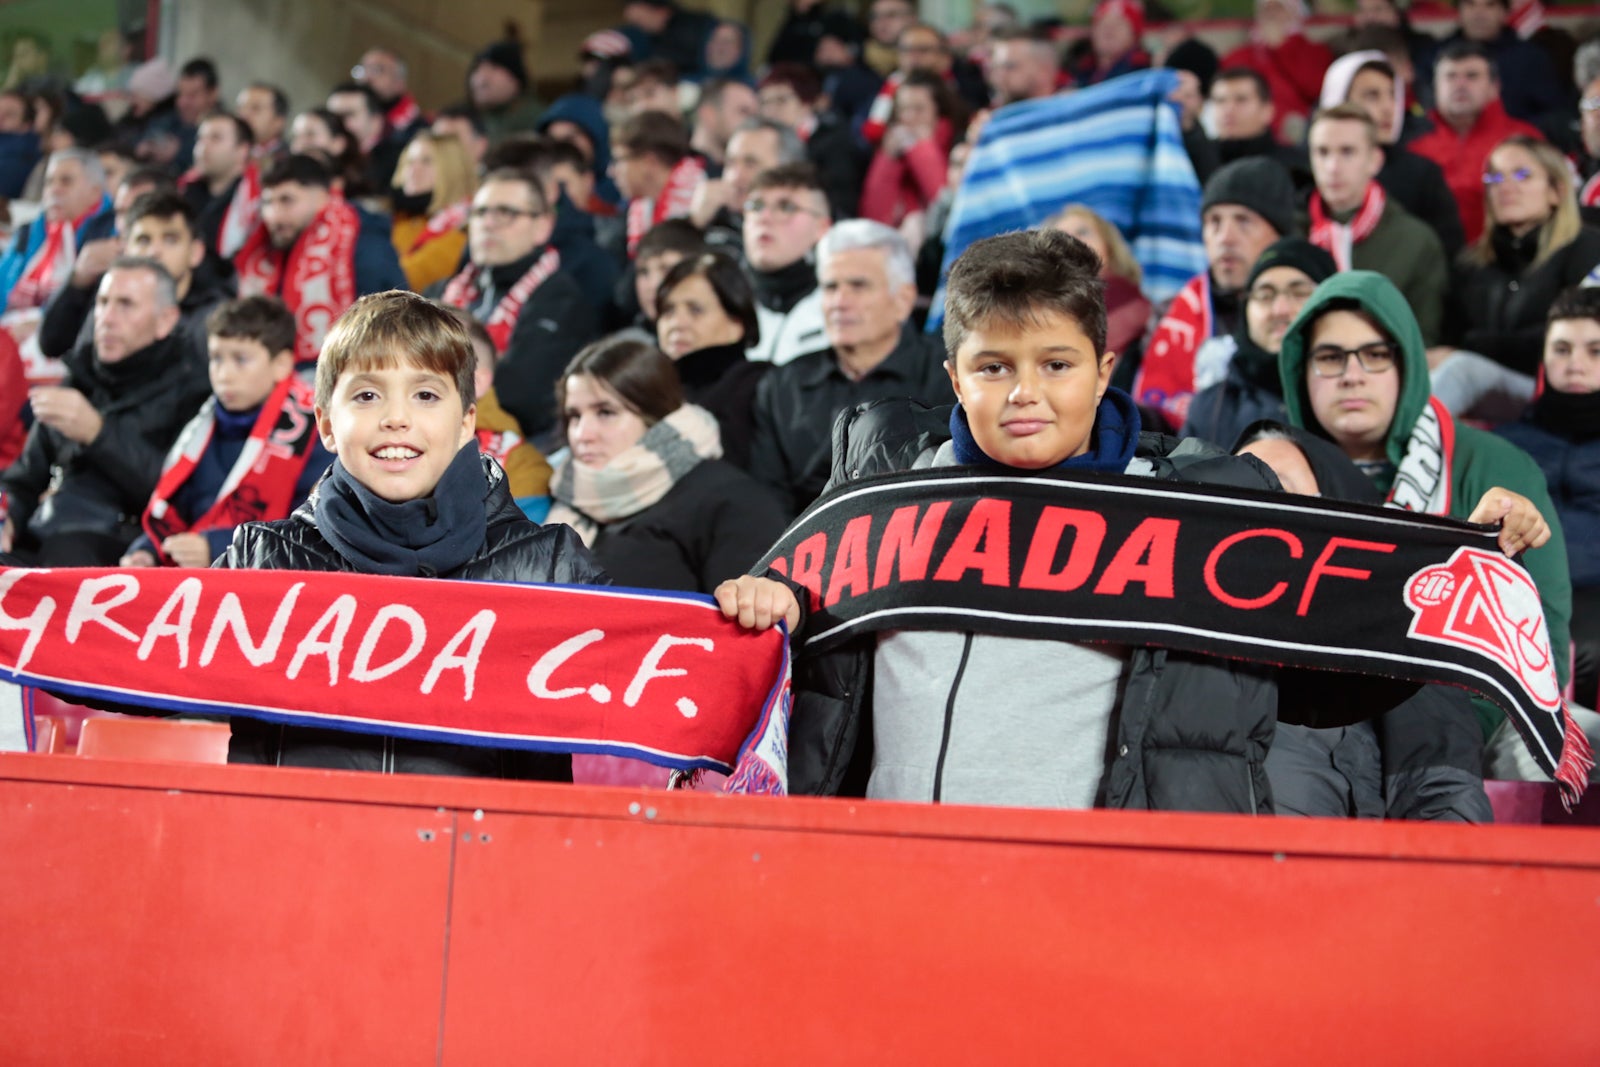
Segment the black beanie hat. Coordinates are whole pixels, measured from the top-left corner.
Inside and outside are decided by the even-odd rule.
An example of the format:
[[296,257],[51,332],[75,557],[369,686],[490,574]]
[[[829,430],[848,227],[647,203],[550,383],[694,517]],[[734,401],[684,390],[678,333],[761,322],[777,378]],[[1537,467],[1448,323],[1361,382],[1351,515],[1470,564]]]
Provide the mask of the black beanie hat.
[[1253,286],[1256,279],[1267,270],[1279,267],[1291,267],[1304,273],[1315,283],[1319,284],[1337,272],[1336,262],[1328,252],[1303,238],[1291,236],[1280,239],[1264,250],[1252,268],[1249,278],[1246,284],[1246,290]]
[[1230,452],[1236,454],[1246,445],[1262,438],[1273,437],[1287,438],[1299,447],[1318,483],[1319,495],[1323,498],[1379,506],[1383,503],[1383,496],[1378,490],[1375,483],[1356,466],[1337,445],[1304,428],[1288,426],[1275,420],[1265,419],[1253,423],[1240,434]]
[[1280,163],[1266,157],[1257,156],[1236,160],[1217,169],[1205,184],[1201,206],[1202,214],[1212,206],[1222,204],[1236,204],[1254,211],[1267,221],[1281,237],[1293,234],[1295,227],[1295,195],[1292,180],[1287,169]]
[[502,40],[490,44],[475,55],[469,71],[484,63],[489,63],[505,70],[515,78],[524,91],[529,87],[530,77],[524,61],[522,45],[515,40]]
[[1201,85],[1202,96],[1207,96],[1219,67],[1219,59],[1217,53],[1202,41],[1190,37],[1172,49],[1165,58],[1164,66],[1170,69],[1189,71],[1197,77]]

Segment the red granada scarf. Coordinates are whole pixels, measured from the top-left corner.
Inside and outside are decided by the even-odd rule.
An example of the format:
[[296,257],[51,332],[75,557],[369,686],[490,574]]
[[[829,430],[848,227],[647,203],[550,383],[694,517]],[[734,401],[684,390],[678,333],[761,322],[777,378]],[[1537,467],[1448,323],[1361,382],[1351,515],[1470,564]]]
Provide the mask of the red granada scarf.
[[279,294],[296,317],[296,365],[314,364],[330,325],[355,301],[354,250],[359,231],[359,215],[341,196],[334,195],[295,241],[286,255],[273,248],[264,225],[259,225],[235,259],[239,296]]
[[170,563],[160,548],[165,537],[192,529],[203,531],[286,517],[292,504],[295,487],[309,459],[316,436],[313,389],[293,374],[280,383],[264,403],[250,435],[211,507],[204,514],[187,521],[171,504],[171,498],[190,477],[210,443],[215,427],[216,396],[210,397],[195,418],[187,424],[165,460],[162,473],[143,517],[143,525],[163,563]]
[[1366,239],[1374,232],[1385,210],[1386,196],[1380,184],[1375,181],[1369,181],[1359,208],[1349,223],[1339,223],[1329,215],[1320,194],[1312,196],[1310,200],[1310,216],[1311,224],[1309,238],[1311,243],[1329,252],[1341,271],[1352,269],[1353,245]]
[[325,572],[155,568],[11,568],[0,573],[0,683],[61,687],[116,703],[469,745],[618,755],[684,771],[732,772],[724,792],[785,792],[789,678],[788,642],[782,628],[748,632],[724,617],[710,598],[586,585],[553,586]]
[[627,249],[630,259],[634,255],[639,241],[654,225],[670,219],[688,216],[694,194],[705,179],[704,166],[697,157],[689,154],[672,167],[661,193],[655,199],[637,198],[629,202],[627,218]]
[[34,252],[11,291],[7,301],[7,310],[20,310],[43,307],[70,279],[77,252],[77,231],[89,219],[105,208],[109,202],[103,199],[77,219],[44,223],[44,238]]
[[[498,353],[505,352],[525,302],[538,287],[560,268],[560,256],[552,245],[510,289],[498,303],[485,326]],[[450,306],[469,310],[475,307],[482,295],[479,279],[482,269],[471,263],[448,282],[443,293],[443,302]]]
[[1157,325],[1150,344],[1147,348],[1133,391],[1139,402],[1162,410],[1175,426],[1182,426],[1194,389],[1194,361],[1200,346],[1212,336],[1214,327],[1209,286],[1209,273],[1205,272],[1190,280],[1178,293]]
[[469,200],[461,200],[444,208],[430,216],[424,228],[417,236],[408,249],[407,254],[415,253],[436,238],[461,229],[466,225],[470,208]]

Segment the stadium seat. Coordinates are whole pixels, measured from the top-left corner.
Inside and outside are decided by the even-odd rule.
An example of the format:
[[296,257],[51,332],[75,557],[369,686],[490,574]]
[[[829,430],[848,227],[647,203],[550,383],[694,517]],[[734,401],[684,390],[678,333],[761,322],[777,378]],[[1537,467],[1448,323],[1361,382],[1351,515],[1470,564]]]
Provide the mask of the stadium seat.
[[66,725],[61,719],[50,715],[34,715],[34,740],[33,751],[37,753],[64,754],[71,751],[68,745]]
[[201,722],[118,716],[101,716],[84,721],[77,754],[85,757],[136,760],[156,760],[226,764],[231,731],[226,723]]

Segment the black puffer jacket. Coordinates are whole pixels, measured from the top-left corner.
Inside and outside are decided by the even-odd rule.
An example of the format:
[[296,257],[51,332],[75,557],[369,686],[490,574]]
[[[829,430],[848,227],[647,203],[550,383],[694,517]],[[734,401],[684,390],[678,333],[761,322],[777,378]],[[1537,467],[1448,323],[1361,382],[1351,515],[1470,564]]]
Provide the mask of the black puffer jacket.
[[20,549],[31,552],[54,535],[87,532],[115,537],[125,546],[140,535],[140,517],[158,481],[167,450],[210,393],[205,371],[184,355],[176,332],[113,364],[101,364],[90,345],[77,346],[65,360],[68,372],[63,384],[82,393],[103,419],[103,427],[92,442],[81,444],[40,423],[34,424],[21,457],[0,476],[0,488],[6,491]]
[[[570,756],[422,741],[376,735],[273,724],[236,717],[229,754],[229,762],[354,770],[571,781]],[[485,543],[463,567],[438,577],[471,581],[508,581],[566,584],[610,584],[610,580],[568,526],[541,527],[528,520],[513,501],[503,471],[493,460],[483,459],[489,490],[485,503],[488,522]],[[355,572],[357,567],[336,552],[317,527],[314,511],[320,485],[288,519],[240,526],[228,551],[216,565],[236,568]]]
[[1553,300],[1562,290],[1580,284],[1600,262],[1600,230],[1585,226],[1574,239],[1537,266],[1531,264],[1537,251],[1538,229],[1516,239],[1504,230],[1497,231],[1492,262],[1481,265],[1465,260],[1457,270],[1446,325],[1446,338],[1461,348],[1481,354],[1510,369],[1531,376],[1537,373],[1542,357],[1546,315]]
[[[1278,697],[1275,673],[1269,668],[1158,649],[1131,649],[1098,800],[1105,807],[1255,813],[1272,811],[1265,762],[1275,727]],[[872,674],[877,640],[868,636],[821,656],[800,656],[795,663],[795,698],[790,739],[790,788],[795,793],[863,795],[872,764]],[[948,439],[949,406],[932,408],[911,401],[884,401],[843,412],[834,425],[834,466],[830,485],[913,467],[916,459]],[[1237,460],[1193,441],[1142,433],[1136,459],[1147,461],[1157,477],[1276,489],[1271,473],[1251,460]]]

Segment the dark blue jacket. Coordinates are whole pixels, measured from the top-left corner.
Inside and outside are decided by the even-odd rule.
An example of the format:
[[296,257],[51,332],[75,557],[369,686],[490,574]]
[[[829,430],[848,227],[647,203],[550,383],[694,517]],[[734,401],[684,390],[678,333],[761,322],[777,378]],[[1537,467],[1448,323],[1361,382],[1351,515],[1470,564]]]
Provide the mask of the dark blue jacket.
[[615,258],[602,250],[595,240],[593,218],[579,209],[563,192],[558,201],[551,242],[561,257],[561,271],[573,277],[597,312],[606,308],[622,270]]
[[1498,427],[1495,432],[1527,452],[1537,463],[1546,477],[1550,494],[1566,538],[1569,568],[1574,589],[1600,587],[1600,436],[1576,441],[1538,425],[1531,418]]
[[388,218],[369,211],[357,205],[360,229],[354,253],[355,281],[357,297],[393,289],[409,290],[410,286],[402,269],[391,236],[391,224]]
[[20,133],[0,133],[0,199],[14,199],[20,197],[28,179],[42,155],[38,135],[31,131]]

